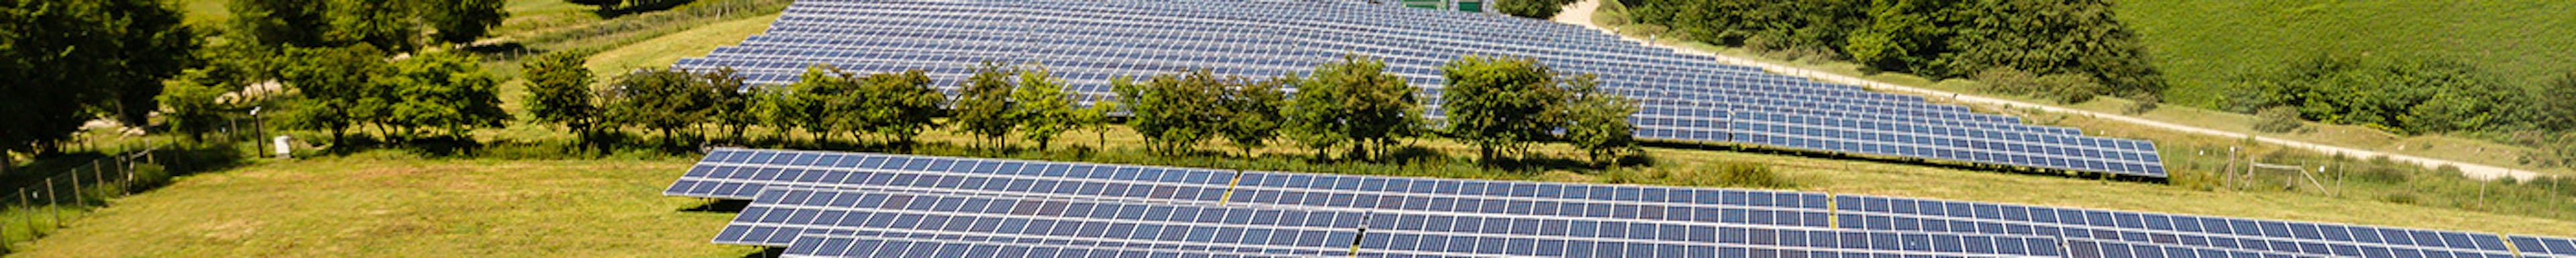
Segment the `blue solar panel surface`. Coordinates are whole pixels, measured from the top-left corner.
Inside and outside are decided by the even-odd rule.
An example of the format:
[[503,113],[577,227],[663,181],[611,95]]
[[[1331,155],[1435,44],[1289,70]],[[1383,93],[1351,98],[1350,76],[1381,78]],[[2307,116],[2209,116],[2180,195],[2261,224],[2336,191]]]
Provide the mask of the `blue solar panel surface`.
[[927,71],[937,86],[949,87],[983,61],[1046,64],[1087,102],[1109,96],[1108,79],[1207,68],[1221,75],[1269,76],[1300,73],[1349,52],[1384,59],[1390,72],[1419,87],[1429,115],[1438,118],[1442,82],[1437,66],[1464,55],[1504,55],[1536,58],[1561,72],[1600,74],[1605,88],[1641,101],[1644,109],[1632,118],[1642,138],[1676,141],[1743,143],[1784,148],[2107,173],[2161,179],[2165,174],[2152,142],[2086,136],[2071,128],[2025,125],[2018,118],[1970,112],[1967,108],[1927,103],[1922,97],[1870,92],[1857,87],[1815,82],[1628,42],[1616,36],[1563,24],[1495,16],[1319,2],[1156,1],[1012,1],[804,0],[793,4],[764,34],[673,65],[685,69],[735,68],[745,73],[753,84],[784,84],[794,81],[811,64],[830,64],[855,72]]
[[[833,152],[717,149],[665,191],[670,195],[755,200],[715,242],[786,247],[822,255],[826,249],[796,249],[809,236],[902,237],[972,244],[1036,242],[1129,248],[1138,253],[1185,252],[1251,254],[1402,256],[1645,256],[1700,257],[1704,254],[1898,256],[2275,257],[2559,257],[2576,250],[2567,239],[2347,225],[1796,192],[1335,175]],[[1170,229],[1276,227],[1269,236],[1298,231],[1271,243],[1228,237],[1222,244],[1186,238],[1168,242],[1152,234],[1106,235],[1148,225]],[[1329,214],[1298,216],[1323,220],[1306,224],[1281,219],[1277,213]],[[1023,225],[1050,220],[1048,229],[980,227],[976,225]],[[1339,245],[1316,248],[1310,238]],[[1067,224],[1064,220],[1100,223]]]

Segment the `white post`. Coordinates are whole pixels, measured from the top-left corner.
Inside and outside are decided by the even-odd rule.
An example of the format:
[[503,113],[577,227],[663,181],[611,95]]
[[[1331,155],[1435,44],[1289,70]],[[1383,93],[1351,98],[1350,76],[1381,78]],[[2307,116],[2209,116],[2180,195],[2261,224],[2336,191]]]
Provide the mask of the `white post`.
[[277,158],[284,159],[291,158],[291,149],[289,143],[291,136],[278,136],[273,138],[274,150]]

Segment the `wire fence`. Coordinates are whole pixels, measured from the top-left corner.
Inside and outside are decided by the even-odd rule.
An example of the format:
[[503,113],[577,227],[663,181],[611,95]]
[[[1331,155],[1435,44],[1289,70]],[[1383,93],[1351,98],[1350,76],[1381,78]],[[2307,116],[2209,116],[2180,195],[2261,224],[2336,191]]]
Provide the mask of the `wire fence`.
[[0,214],[0,239],[5,239],[7,243],[0,243],[0,253],[15,252],[17,242],[33,240],[53,232],[105,205],[111,200],[131,195],[166,180],[167,176],[160,165],[156,164],[158,153],[167,149],[168,142],[133,151],[97,158],[83,164],[38,180],[23,182],[3,194],[8,194]]

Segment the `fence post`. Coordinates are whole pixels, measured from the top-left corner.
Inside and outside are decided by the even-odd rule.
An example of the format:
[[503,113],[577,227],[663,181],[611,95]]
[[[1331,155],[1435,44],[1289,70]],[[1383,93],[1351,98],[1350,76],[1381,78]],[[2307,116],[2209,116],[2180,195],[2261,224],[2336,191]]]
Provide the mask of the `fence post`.
[[18,191],[20,194],[20,209],[24,209],[21,213],[23,225],[29,230],[31,238],[38,233],[38,228],[35,227],[32,220],[34,216],[31,203],[32,196],[26,188],[19,188]]
[[[76,205],[85,203],[85,197],[81,191],[81,185],[78,180],[77,169],[73,169],[67,177],[71,182],[69,185],[75,197],[75,203]],[[98,162],[94,160],[92,165],[93,171],[96,171]]]
[[53,228],[59,228],[61,225],[61,207],[59,204],[59,194],[53,186],[54,179],[48,178],[45,184],[47,187],[46,192],[47,192],[49,207],[53,214]]

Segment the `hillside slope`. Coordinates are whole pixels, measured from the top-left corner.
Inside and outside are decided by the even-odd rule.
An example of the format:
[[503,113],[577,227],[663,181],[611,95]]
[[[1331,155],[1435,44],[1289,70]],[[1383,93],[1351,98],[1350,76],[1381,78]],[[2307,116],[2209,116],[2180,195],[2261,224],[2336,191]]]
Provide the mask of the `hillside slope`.
[[2221,94],[2233,90],[2228,82],[2245,73],[2275,70],[2284,65],[2325,55],[2445,59],[2465,62],[2490,71],[2508,85],[2521,86],[2541,82],[2553,74],[2575,69],[2576,37],[2576,9],[2576,1],[2525,0],[2475,1],[2402,0],[2394,1],[2264,0],[2220,1],[2144,0],[2116,3],[2118,18],[2137,32],[2151,49],[2155,64],[2165,72],[2172,85],[2164,99],[2175,104],[2214,108],[2224,105]]

